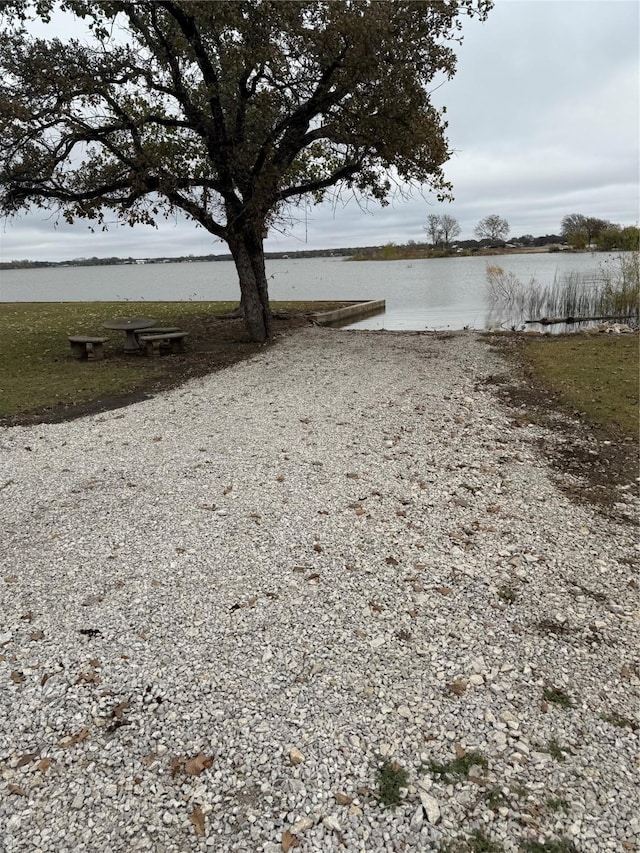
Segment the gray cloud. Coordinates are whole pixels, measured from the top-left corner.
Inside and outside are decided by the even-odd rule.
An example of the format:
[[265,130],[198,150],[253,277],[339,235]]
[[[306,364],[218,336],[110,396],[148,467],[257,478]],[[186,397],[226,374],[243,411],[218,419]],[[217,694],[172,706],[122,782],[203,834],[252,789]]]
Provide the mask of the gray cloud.
[[[447,212],[459,219],[465,237],[470,237],[479,219],[494,212],[508,219],[512,235],[558,233],[563,215],[578,212],[630,225],[640,220],[638,128],[640,124],[639,40],[640,6],[632,0],[498,0],[486,23],[467,21],[464,27],[465,40],[458,52],[458,74],[432,93],[435,104],[447,107],[450,143],[455,152],[444,171],[454,185],[455,202],[446,206],[415,192],[409,201],[396,200],[386,208],[370,202],[364,209],[343,199],[295,212],[297,222],[282,233],[272,231],[266,243],[267,250],[291,251],[302,248],[368,245],[424,239],[423,225],[430,212]],[[61,260],[70,257],[120,255],[137,257],[226,251],[226,246],[179,216],[154,228],[114,226],[108,233],[91,234],[84,223],[54,226],[52,217],[33,214],[0,225],[0,251],[3,259],[24,258]]]

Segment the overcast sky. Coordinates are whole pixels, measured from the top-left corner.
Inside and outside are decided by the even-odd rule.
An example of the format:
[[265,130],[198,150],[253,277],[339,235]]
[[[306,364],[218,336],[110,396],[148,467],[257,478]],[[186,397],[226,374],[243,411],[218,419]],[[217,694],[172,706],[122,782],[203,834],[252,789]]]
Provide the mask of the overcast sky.
[[[592,215],[625,225],[638,223],[640,216],[640,71],[639,67],[640,5],[636,0],[498,0],[486,23],[464,20],[464,43],[458,50],[458,74],[433,94],[434,103],[447,106],[450,144],[456,153],[445,167],[446,178],[454,184],[455,201],[444,206],[429,196],[400,200],[383,209],[371,203],[366,211],[346,199],[299,212],[298,222],[284,233],[270,233],[265,249],[275,251],[371,245],[425,240],[424,226],[429,213],[447,213],[457,218],[462,228],[461,239],[472,238],[475,225],[486,215],[497,214],[508,220],[512,236],[558,233],[563,215],[574,213]],[[157,230],[146,226],[113,226],[107,234],[91,234],[85,223],[55,226],[53,217],[42,213],[0,222],[0,258],[7,259],[61,260],[80,257],[127,256],[144,257],[227,252],[227,246],[183,219],[160,223]]]

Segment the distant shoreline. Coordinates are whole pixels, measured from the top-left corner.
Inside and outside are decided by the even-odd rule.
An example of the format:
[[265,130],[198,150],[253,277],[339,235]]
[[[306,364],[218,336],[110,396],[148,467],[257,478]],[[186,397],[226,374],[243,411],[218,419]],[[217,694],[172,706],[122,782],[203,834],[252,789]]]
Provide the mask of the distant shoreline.
[[[556,243],[539,246],[525,246],[509,248],[492,248],[486,247],[444,252],[433,251],[423,246],[416,247],[399,245],[392,248],[398,251],[391,256],[387,247],[369,247],[342,249],[310,250],[277,253],[265,252],[265,260],[288,260],[316,258],[334,258],[341,257],[351,261],[372,260],[438,260],[444,258],[471,256],[489,256],[559,252],[576,254],[595,253],[596,250],[578,250],[560,246]],[[163,257],[134,259],[134,258],[87,258],[59,261],[22,261],[0,262],[0,270],[12,270],[65,267],[116,266],[156,264],[224,262],[233,262],[232,255],[223,255]]]

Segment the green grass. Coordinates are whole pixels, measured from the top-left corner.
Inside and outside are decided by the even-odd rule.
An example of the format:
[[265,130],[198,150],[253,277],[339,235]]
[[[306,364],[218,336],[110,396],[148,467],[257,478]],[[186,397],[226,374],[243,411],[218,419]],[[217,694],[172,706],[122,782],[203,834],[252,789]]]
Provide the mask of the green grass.
[[561,762],[565,760],[565,754],[566,750],[562,747],[560,745],[557,740],[554,738],[549,741],[549,742],[546,748],[543,748],[542,751],[547,753],[557,761]]
[[556,840],[549,840],[541,842],[533,841],[526,841],[522,842],[522,848],[525,853],[580,853],[571,840],[561,838]]
[[456,779],[462,779],[467,777],[471,768],[475,765],[486,768],[488,764],[487,759],[479,752],[473,751],[443,764],[433,761],[431,761],[420,769],[429,772],[432,776],[443,777],[447,782]]
[[527,338],[522,350],[525,361],[538,379],[557,394],[561,403],[585,415],[591,421],[637,438],[639,429],[639,397],[638,378],[640,366],[640,355],[638,337],[634,335],[601,335],[594,336],[573,335],[538,338]]
[[401,789],[407,786],[408,782],[408,772],[396,762],[392,762],[388,760],[384,760],[378,771],[378,795],[381,802],[387,807],[394,807],[399,804],[401,797]]
[[566,709],[572,707],[573,703],[570,696],[560,688],[558,688],[551,686],[543,688],[543,699],[547,702],[557,704]]
[[[117,352],[121,353],[124,343],[124,333],[104,330],[101,323],[108,318],[122,316],[152,316],[161,326],[176,325],[188,331],[197,323],[235,308],[238,303],[222,302],[89,302],[85,303],[0,303],[0,418],[9,418],[52,407],[82,404],[103,396],[126,394],[150,383],[166,369],[165,359],[109,358]],[[89,364],[72,359],[67,336],[73,334],[98,335],[110,338],[105,347],[106,359]],[[335,307],[335,303],[272,302],[273,311],[305,312]],[[188,340],[188,351],[207,351],[207,340],[192,334]]]

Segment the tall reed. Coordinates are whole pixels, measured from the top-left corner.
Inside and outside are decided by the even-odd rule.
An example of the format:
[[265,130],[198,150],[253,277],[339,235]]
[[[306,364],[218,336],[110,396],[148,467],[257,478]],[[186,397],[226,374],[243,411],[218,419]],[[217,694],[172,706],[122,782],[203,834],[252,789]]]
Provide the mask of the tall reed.
[[487,290],[492,309],[504,308],[512,317],[517,314],[520,322],[524,320],[532,321],[548,318],[556,319],[565,318],[585,319],[599,317],[607,317],[625,320],[638,327],[640,316],[640,252],[624,252],[605,262],[594,277],[574,272],[561,277],[555,276],[552,283],[543,285],[533,277],[525,284],[512,272],[508,272],[498,265],[488,265],[486,270]]

